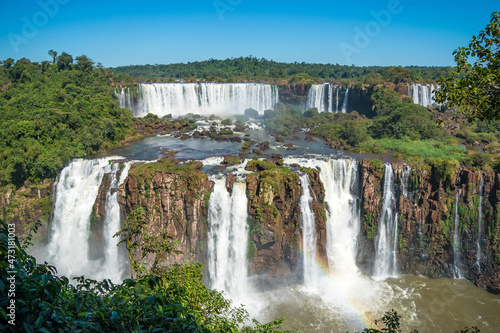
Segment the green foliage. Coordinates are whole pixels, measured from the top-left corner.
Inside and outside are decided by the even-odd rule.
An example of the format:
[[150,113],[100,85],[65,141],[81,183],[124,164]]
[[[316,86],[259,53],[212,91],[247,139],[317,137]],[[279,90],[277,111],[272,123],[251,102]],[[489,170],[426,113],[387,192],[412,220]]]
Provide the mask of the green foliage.
[[456,181],[457,174],[457,170],[459,167],[459,162],[455,160],[439,158],[430,158],[426,159],[426,163],[432,167],[434,172],[438,175],[439,179],[443,182],[443,187],[450,187],[454,185]]
[[371,129],[372,136],[377,139],[384,138],[395,138],[399,139],[408,138],[412,140],[421,140],[432,139],[441,140],[446,139],[447,135],[444,129],[438,126],[435,122],[432,115],[425,107],[415,104],[407,97],[402,97],[396,92],[383,87],[375,87],[371,97],[376,111],[377,116],[374,120]]
[[385,327],[380,330],[376,329],[367,329],[363,330],[363,333],[396,333],[400,332],[399,327],[400,329],[400,318],[401,318],[394,309],[389,310],[391,311],[386,312],[386,314],[380,319],[379,320],[375,320],[375,325],[377,325],[381,322],[385,323]]
[[63,166],[73,158],[95,153],[123,139],[130,130],[132,116],[129,110],[120,109],[109,88],[111,72],[94,68],[91,61],[84,56],[80,57],[76,66],[71,65],[70,55],[63,53],[58,57],[57,64],[43,66],[26,60],[20,61],[8,69],[0,68],[0,82],[8,82],[5,89],[0,88],[0,121],[2,125],[0,129],[0,185],[11,183],[21,184],[27,179],[37,182],[47,178],[53,178]]
[[262,171],[266,170],[277,169],[278,167],[276,164],[268,160],[257,160],[253,159],[248,162],[246,166],[246,170],[250,170],[254,171],[255,170]]
[[[460,47],[454,52],[456,68],[450,75],[439,80],[441,88],[436,94],[437,100],[446,103],[449,107],[458,106],[467,114],[469,121],[482,120],[486,121],[485,125],[500,138],[500,131],[496,128],[489,126],[488,121],[495,120],[500,120],[500,95],[499,91],[500,79],[500,56],[499,52],[500,38],[500,11],[492,12],[490,23],[477,36],[473,36],[471,41],[467,47]],[[470,61],[474,61],[473,65]]]
[[250,148],[252,144],[251,141],[246,141],[242,144],[242,148],[241,148],[242,150],[246,150]]
[[215,82],[233,82],[248,81],[286,83],[292,85],[300,85],[307,87],[314,83],[324,82],[325,80],[358,82],[370,84],[390,81],[395,82],[407,82],[411,80],[421,82],[433,82],[443,75],[448,75],[452,69],[448,67],[380,67],[376,66],[366,67],[361,67],[333,64],[287,63],[282,63],[262,58],[260,59],[250,56],[222,60],[210,59],[205,61],[162,65],[136,65],[113,68],[114,74],[133,76],[139,82],[149,79],[160,81],[171,81],[175,79],[190,79],[194,77],[198,79]]
[[376,143],[382,147],[406,156],[411,155],[427,158],[447,158],[459,161],[465,161],[467,158],[467,153],[465,148],[455,144],[442,142],[434,140],[415,140],[415,141],[407,139],[402,140],[394,139],[389,139],[385,139],[375,140]]
[[367,226],[366,231],[367,229],[367,238],[371,240],[374,240],[376,236],[376,227],[373,218],[373,212],[367,212],[363,217],[364,221]]
[[233,131],[230,129],[221,129],[219,133],[219,134],[224,135],[229,135],[233,134]]
[[354,147],[359,147],[363,143],[369,139],[367,128],[371,122],[370,120],[362,118],[352,118],[352,116],[344,114],[337,114],[332,117],[332,122],[322,124],[311,130],[311,133],[327,140],[340,140],[349,146]]
[[239,156],[235,156],[228,155],[224,156],[224,160],[223,160],[222,164],[227,165],[233,165],[240,164],[241,162],[241,160]]
[[313,118],[319,115],[318,109],[316,108],[311,108],[303,113],[303,117],[308,118]]
[[0,316],[6,320],[0,323],[0,331],[5,332],[16,332],[21,330],[27,332],[219,332],[277,332],[284,319],[279,319],[264,325],[254,321],[255,327],[242,327],[243,323],[248,321],[248,313],[242,308],[233,308],[230,302],[224,298],[222,294],[203,285],[200,263],[181,266],[174,266],[156,275],[146,274],[136,279],[129,279],[118,285],[113,284],[110,280],[96,281],[81,277],[75,278],[75,283],[70,285],[69,278],[57,276],[54,266],[37,264],[35,259],[26,253],[16,237],[9,245],[6,223],[0,220],[0,251],[3,259],[11,255],[12,260],[1,260],[0,265],[1,281],[8,281],[9,270],[14,271],[16,289],[15,294],[16,309],[15,326],[7,324],[8,284],[0,283]]
[[230,119],[225,119],[221,121],[221,124],[224,125],[232,125],[232,120]]
[[258,118],[259,114],[258,111],[252,108],[251,108],[244,110],[244,114],[246,118],[254,118],[254,119]]

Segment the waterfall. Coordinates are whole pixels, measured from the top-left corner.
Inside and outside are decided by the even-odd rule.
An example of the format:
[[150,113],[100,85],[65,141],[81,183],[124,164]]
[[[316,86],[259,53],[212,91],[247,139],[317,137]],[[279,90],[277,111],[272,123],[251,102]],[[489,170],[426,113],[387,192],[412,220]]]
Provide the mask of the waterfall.
[[[119,240],[112,236],[120,230],[120,213],[117,200],[116,188],[123,182],[127,175],[130,163],[123,169],[118,180],[117,175],[120,166],[116,163],[110,164],[115,157],[91,160],[77,159],[64,168],[58,176],[56,182],[55,200],[51,230],[51,238],[47,247],[49,257],[48,261],[55,265],[61,274],[69,276],[76,276],[85,275],[90,278],[99,279],[109,278],[114,282],[120,282],[129,272],[126,253],[122,247],[117,247]],[[103,242],[104,246],[103,255],[96,259],[91,257],[89,253],[94,245],[89,243],[91,227],[90,217],[103,178],[106,173],[110,173],[110,188],[106,195],[106,217],[104,223]]]
[[325,200],[327,208],[326,235],[326,246],[328,263],[331,275],[335,276],[344,281],[349,281],[349,277],[356,277],[360,274],[356,264],[357,241],[360,230],[360,207],[358,169],[358,165],[355,160],[345,159],[334,159],[330,158],[329,160],[297,158],[288,157],[284,160],[288,164],[298,164],[305,167],[315,168],[320,169],[320,177],[325,189]]
[[212,288],[225,292],[227,296],[235,301],[242,302],[248,293],[247,270],[248,270],[247,253],[249,232],[247,222],[247,210],[246,183],[240,181],[234,182],[232,194],[227,191],[225,178],[213,178],[214,186],[209,203],[209,215],[208,220],[209,224],[208,243],[209,258],[208,266]]
[[252,108],[262,113],[266,110],[274,108],[275,104],[279,102],[279,90],[276,85],[249,83],[144,83],[139,85],[139,94],[140,98],[136,110],[133,110],[135,116],[142,117],[149,113],[155,114],[161,117],[170,114],[174,117],[182,116],[188,113],[194,113],[207,116],[212,114],[229,115],[243,115],[246,109]]
[[[306,110],[313,108],[317,108],[319,112],[334,112],[334,104],[333,95],[334,88],[336,91],[335,108],[335,112],[338,113],[339,111],[339,87],[330,83],[324,83],[320,84],[316,84],[312,85],[308,92],[306,103]],[[349,88],[347,88],[344,97],[342,108],[342,113],[346,113],[348,108],[348,98]]]
[[476,263],[478,267],[479,272],[481,272],[481,255],[482,257],[481,244],[482,234],[483,212],[482,208],[484,192],[484,177],[482,173],[481,175],[479,193],[478,214],[478,221],[477,242],[477,258]]
[[417,83],[418,84],[413,84],[408,86],[408,96],[412,97],[413,102],[426,107],[430,105],[441,105],[435,101],[435,95],[434,95],[436,88],[440,88],[432,84],[425,85]]
[[457,190],[455,197],[455,203],[454,222],[453,245],[454,272],[454,278],[462,278],[461,269],[460,239],[459,234],[459,222],[460,224],[459,217],[460,219],[459,212],[459,191]]
[[318,285],[318,269],[316,265],[316,242],[317,238],[315,224],[315,217],[310,205],[312,201],[312,197],[309,189],[310,183],[307,173],[300,176],[303,192],[300,201],[300,207],[302,214],[302,226],[303,240],[302,244],[303,250],[304,284],[307,289],[316,290]]
[[348,107],[348,100],[349,88],[347,88],[345,93],[342,109],[342,113],[347,113]]
[[337,85],[336,90],[336,113],[340,112],[339,111],[339,88]]
[[306,103],[306,110],[313,108],[317,108],[319,112],[333,112],[333,92],[334,86],[329,83],[324,83],[322,84],[316,84],[312,85],[308,92]]
[[394,192],[394,178],[393,169],[390,163],[385,164],[384,173],[383,204],[380,218],[378,234],[376,240],[376,251],[374,271],[374,276],[380,278],[385,278],[391,276],[397,276],[397,261],[398,229],[398,218],[397,213],[394,215],[394,207],[396,199]]
[[401,191],[404,197],[407,198],[408,198],[409,192],[409,182],[410,178],[411,168],[409,165],[404,164],[402,169],[401,182]]
[[325,199],[328,208],[327,217],[327,237],[326,244],[328,260],[330,271],[345,277],[354,276],[358,275],[358,269],[356,263],[357,240],[360,229],[359,197],[355,194],[357,182],[357,162],[350,160],[338,160],[330,159],[325,166],[321,168],[320,176],[325,187]]

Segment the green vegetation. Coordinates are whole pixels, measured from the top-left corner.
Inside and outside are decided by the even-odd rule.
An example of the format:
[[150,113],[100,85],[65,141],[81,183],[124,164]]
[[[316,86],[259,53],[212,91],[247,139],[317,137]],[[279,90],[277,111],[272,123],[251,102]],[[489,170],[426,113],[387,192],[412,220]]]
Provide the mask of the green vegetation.
[[[429,110],[419,105],[414,104],[409,98],[383,86],[376,86],[371,89],[371,100],[375,112],[368,115],[361,115],[355,111],[347,114],[337,113],[318,113],[316,109],[307,110],[302,114],[298,108],[278,103],[273,110],[265,110],[266,129],[278,138],[294,135],[304,128],[309,129],[308,134],[323,138],[333,149],[341,149],[358,153],[365,153],[384,154],[392,151],[394,157],[403,159],[413,165],[435,165],[443,160],[456,161],[463,163],[472,168],[483,168],[490,166],[496,169],[500,169],[500,162],[497,157],[500,152],[500,142],[492,133],[485,133],[486,129],[483,123],[459,123],[460,130],[453,136],[449,134],[444,126],[439,126],[438,118],[445,115],[438,110]],[[464,146],[458,143],[467,144],[477,148],[466,150]],[[485,150],[480,153],[475,149]]]
[[448,67],[381,67],[377,66],[365,67],[359,67],[335,64],[283,63],[265,59],[260,59],[250,56],[220,60],[210,59],[205,61],[162,65],[138,65],[117,67],[112,69],[119,79],[124,82],[129,81],[152,81],[173,82],[177,79],[194,82],[198,79],[214,82],[242,82],[246,81],[273,82],[283,84],[296,84],[309,85],[327,80],[357,82],[368,84],[377,84],[389,81],[397,83],[404,82],[434,82],[444,75],[448,75],[452,69]]
[[149,182],[157,172],[161,172],[169,174],[175,174],[179,176],[184,177],[191,181],[193,181],[199,177],[208,177],[202,172],[195,172],[201,169],[203,163],[199,162],[191,161],[185,164],[181,164],[176,160],[172,158],[165,158],[154,163],[147,163],[135,166],[129,171],[129,176],[134,177],[145,183]]
[[8,324],[7,307],[9,303],[8,293],[9,285],[5,283],[0,284],[0,314],[4,319],[0,325],[1,332],[17,332],[19,328],[27,332],[215,332],[278,332],[282,318],[263,326],[254,320],[255,327],[242,327],[243,322],[248,321],[248,313],[242,308],[235,308],[217,291],[209,289],[202,284],[201,264],[191,264],[183,266],[174,266],[157,273],[142,271],[137,279],[128,279],[116,286],[109,279],[100,282],[80,277],[76,278],[73,286],[65,276],[58,276],[55,267],[37,264],[35,259],[26,253],[17,238],[9,246],[7,225],[0,220],[0,251],[3,259],[13,252],[11,261],[3,260],[0,264],[1,281],[8,281],[9,270],[15,271],[16,296],[15,326]]
[[239,156],[235,156],[227,155],[223,157],[225,158],[224,159],[222,163],[222,164],[227,165],[236,165],[241,163],[241,159]]
[[224,135],[229,135],[233,134],[233,131],[230,129],[221,129],[219,133],[219,134]]
[[47,61],[41,63],[33,63],[23,57],[14,64],[4,62],[4,66],[0,66],[0,121],[2,125],[0,131],[0,186],[12,183],[18,185],[29,179],[35,182],[48,178],[53,178],[63,166],[73,158],[95,153],[124,139],[126,134],[130,131],[132,115],[127,109],[120,109],[109,88],[112,77],[111,71],[95,66],[93,62],[85,56],[77,57],[74,65],[72,57],[66,53],[62,53],[53,64]]
[[[490,23],[477,36],[473,36],[468,47],[460,47],[454,51],[455,61],[457,65],[455,69],[450,75],[439,80],[442,89],[437,94],[438,101],[445,102],[449,107],[458,106],[467,114],[469,121],[482,120],[487,127],[500,139],[500,123],[490,123],[491,120],[500,121],[500,96],[499,92],[500,76],[500,57],[498,48],[500,44],[500,11],[492,12]],[[474,61],[473,65],[468,61]]]

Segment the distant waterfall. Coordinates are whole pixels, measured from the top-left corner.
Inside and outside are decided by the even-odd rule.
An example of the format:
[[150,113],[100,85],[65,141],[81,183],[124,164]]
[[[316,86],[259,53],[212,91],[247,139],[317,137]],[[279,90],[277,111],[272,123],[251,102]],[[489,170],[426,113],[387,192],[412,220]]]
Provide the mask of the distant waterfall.
[[414,103],[421,105],[426,107],[430,105],[441,105],[435,101],[435,95],[436,86],[432,84],[422,85],[424,84],[413,84],[408,86],[408,96],[412,97]]
[[227,115],[243,115],[246,109],[252,108],[262,113],[266,110],[274,108],[275,104],[279,102],[279,90],[276,85],[249,83],[144,83],[139,85],[139,97],[137,107],[133,110],[135,116],[141,117],[151,113],[161,117],[170,114],[174,117],[182,116],[188,113],[193,113],[208,116],[212,114]]
[[459,232],[460,217],[459,214],[459,191],[457,190],[455,197],[455,202],[454,223],[453,244],[454,274],[454,278],[462,278],[461,267],[460,239]]
[[333,92],[334,86],[329,83],[325,83],[321,84],[316,84],[311,86],[308,93],[306,104],[306,110],[313,108],[317,108],[319,112],[332,112],[333,102]]
[[[117,246],[119,240],[112,236],[120,230],[120,213],[117,200],[116,188],[126,179],[130,164],[123,168],[119,179],[117,175],[119,168],[117,163],[110,164],[111,160],[117,157],[105,158],[92,160],[76,159],[61,171],[56,181],[55,202],[51,231],[51,238],[47,248],[49,256],[48,261],[58,269],[59,273],[69,276],[78,276],[82,275],[99,280],[108,278],[115,282],[120,282],[129,272],[126,250],[122,247]],[[93,245],[88,243],[91,229],[90,218],[92,211],[103,177],[105,173],[110,173],[110,188],[106,196],[106,217],[104,222],[103,241],[104,247],[102,257],[93,260],[89,254]]]
[[300,176],[303,192],[300,201],[300,206],[302,214],[302,227],[303,239],[302,243],[303,251],[304,283],[305,287],[311,289],[316,289],[318,282],[318,270],[316,262],[316,243],[317,237],[315,223],[315,217],[310,205],[312,201],[312,197],[310,191],[310,182],[307,173]]
[[120,108],[127,108],[132,109],[132,99],[130,93],[130,88],[121,88],[119,95],[117,92],[116,94],[118,98]]
[[339,111],[339,87],[336,87],[336,113],[340,112]]
[[210,277],[211,287],[224,292],[232,299],[239,302],[243,300],[248,293],[247,278],[248,262],[247,258],[248,240],[249,235],[247,221],[247,199],[245,191],[247,185],[243,182],[234,182],[232,194],[227,191],[225,178],[212,178],[215,184],[209,202],[209,215],[208,220],[209,224],[208,243],[209,259],[208,266]]
[[[322,84],[315,84],[311,86],[308,93],[306,103],[306,110],[313,108],[317,108],[319,112],[339,113],[339,92],[340,88],[336,85],[329,83],[324,83]],[[348,94],[349,88],[347,88],[344,97],[344,99],[341,112],[346,113],[347,111],[347,106]]]
[[477,252],[476,257],[477,255],[476,263],[478,267],[479,272],[481,272],[481,265],[482,251],[481,244],[482,234],[483,214],[482,203],[483,205],[484,187],[484,177],[482,173],[481,175],[479,191],[478,215],[478,220],[477,241]]
[[348,107],[348,100],[349,88],[347,88],[346,91],[344,98],[342,109],[342,113],[347,113]]
[[383,202],[378,233],[376,240],[376,253],[374,271],[374,277],[383,278],[391,276],[397,276],[397,256],[398,234],[398,218],[397,213],[394,215],[394,207],[396,199],[394,191],[394,178],[393,169],[390,163],[385,164],[384,175]]

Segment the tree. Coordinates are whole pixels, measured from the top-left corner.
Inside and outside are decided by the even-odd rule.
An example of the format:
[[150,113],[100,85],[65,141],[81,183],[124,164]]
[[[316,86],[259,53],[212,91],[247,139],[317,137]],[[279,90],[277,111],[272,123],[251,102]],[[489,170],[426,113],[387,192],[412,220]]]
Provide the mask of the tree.
[[84,55],[76,57],[77,63],[77,69],[82,70],[80,71],[85,71],[89,72],[92,71],[93,65],[94,64],[87,56]]
[[49,50],[48,53],[53,59],[53,64],[57,63],[56,62],[57,56],[57,52],[53,50]]
[[[473,36],[468,47],[460,47],[454,51],[455,61],[457,65],[455,69],[450,75],[439,80],[440,90],[436,93],[437,101],[444,103],[450,107],[461,107],[462,111],[468,115],[469,122],[480,120],[484,121],[486,126],[500,139],[500,133],[490,122],[500,119],[500,10],[492,13],[490,23],[477,36]],[[470,62],[475,60],[474,64]]]
[[57,64],[59,68],[59,70],[63,70],[69,68],[70,64],[74,63],[73,62],[73,57],[65,52],[64,52],[59,56],[57,58]]
[[14,59],[13,58],[9,58],[5,60],[4,59],[3,65],[6,69],[7,68],[11,67],[14,63]]

